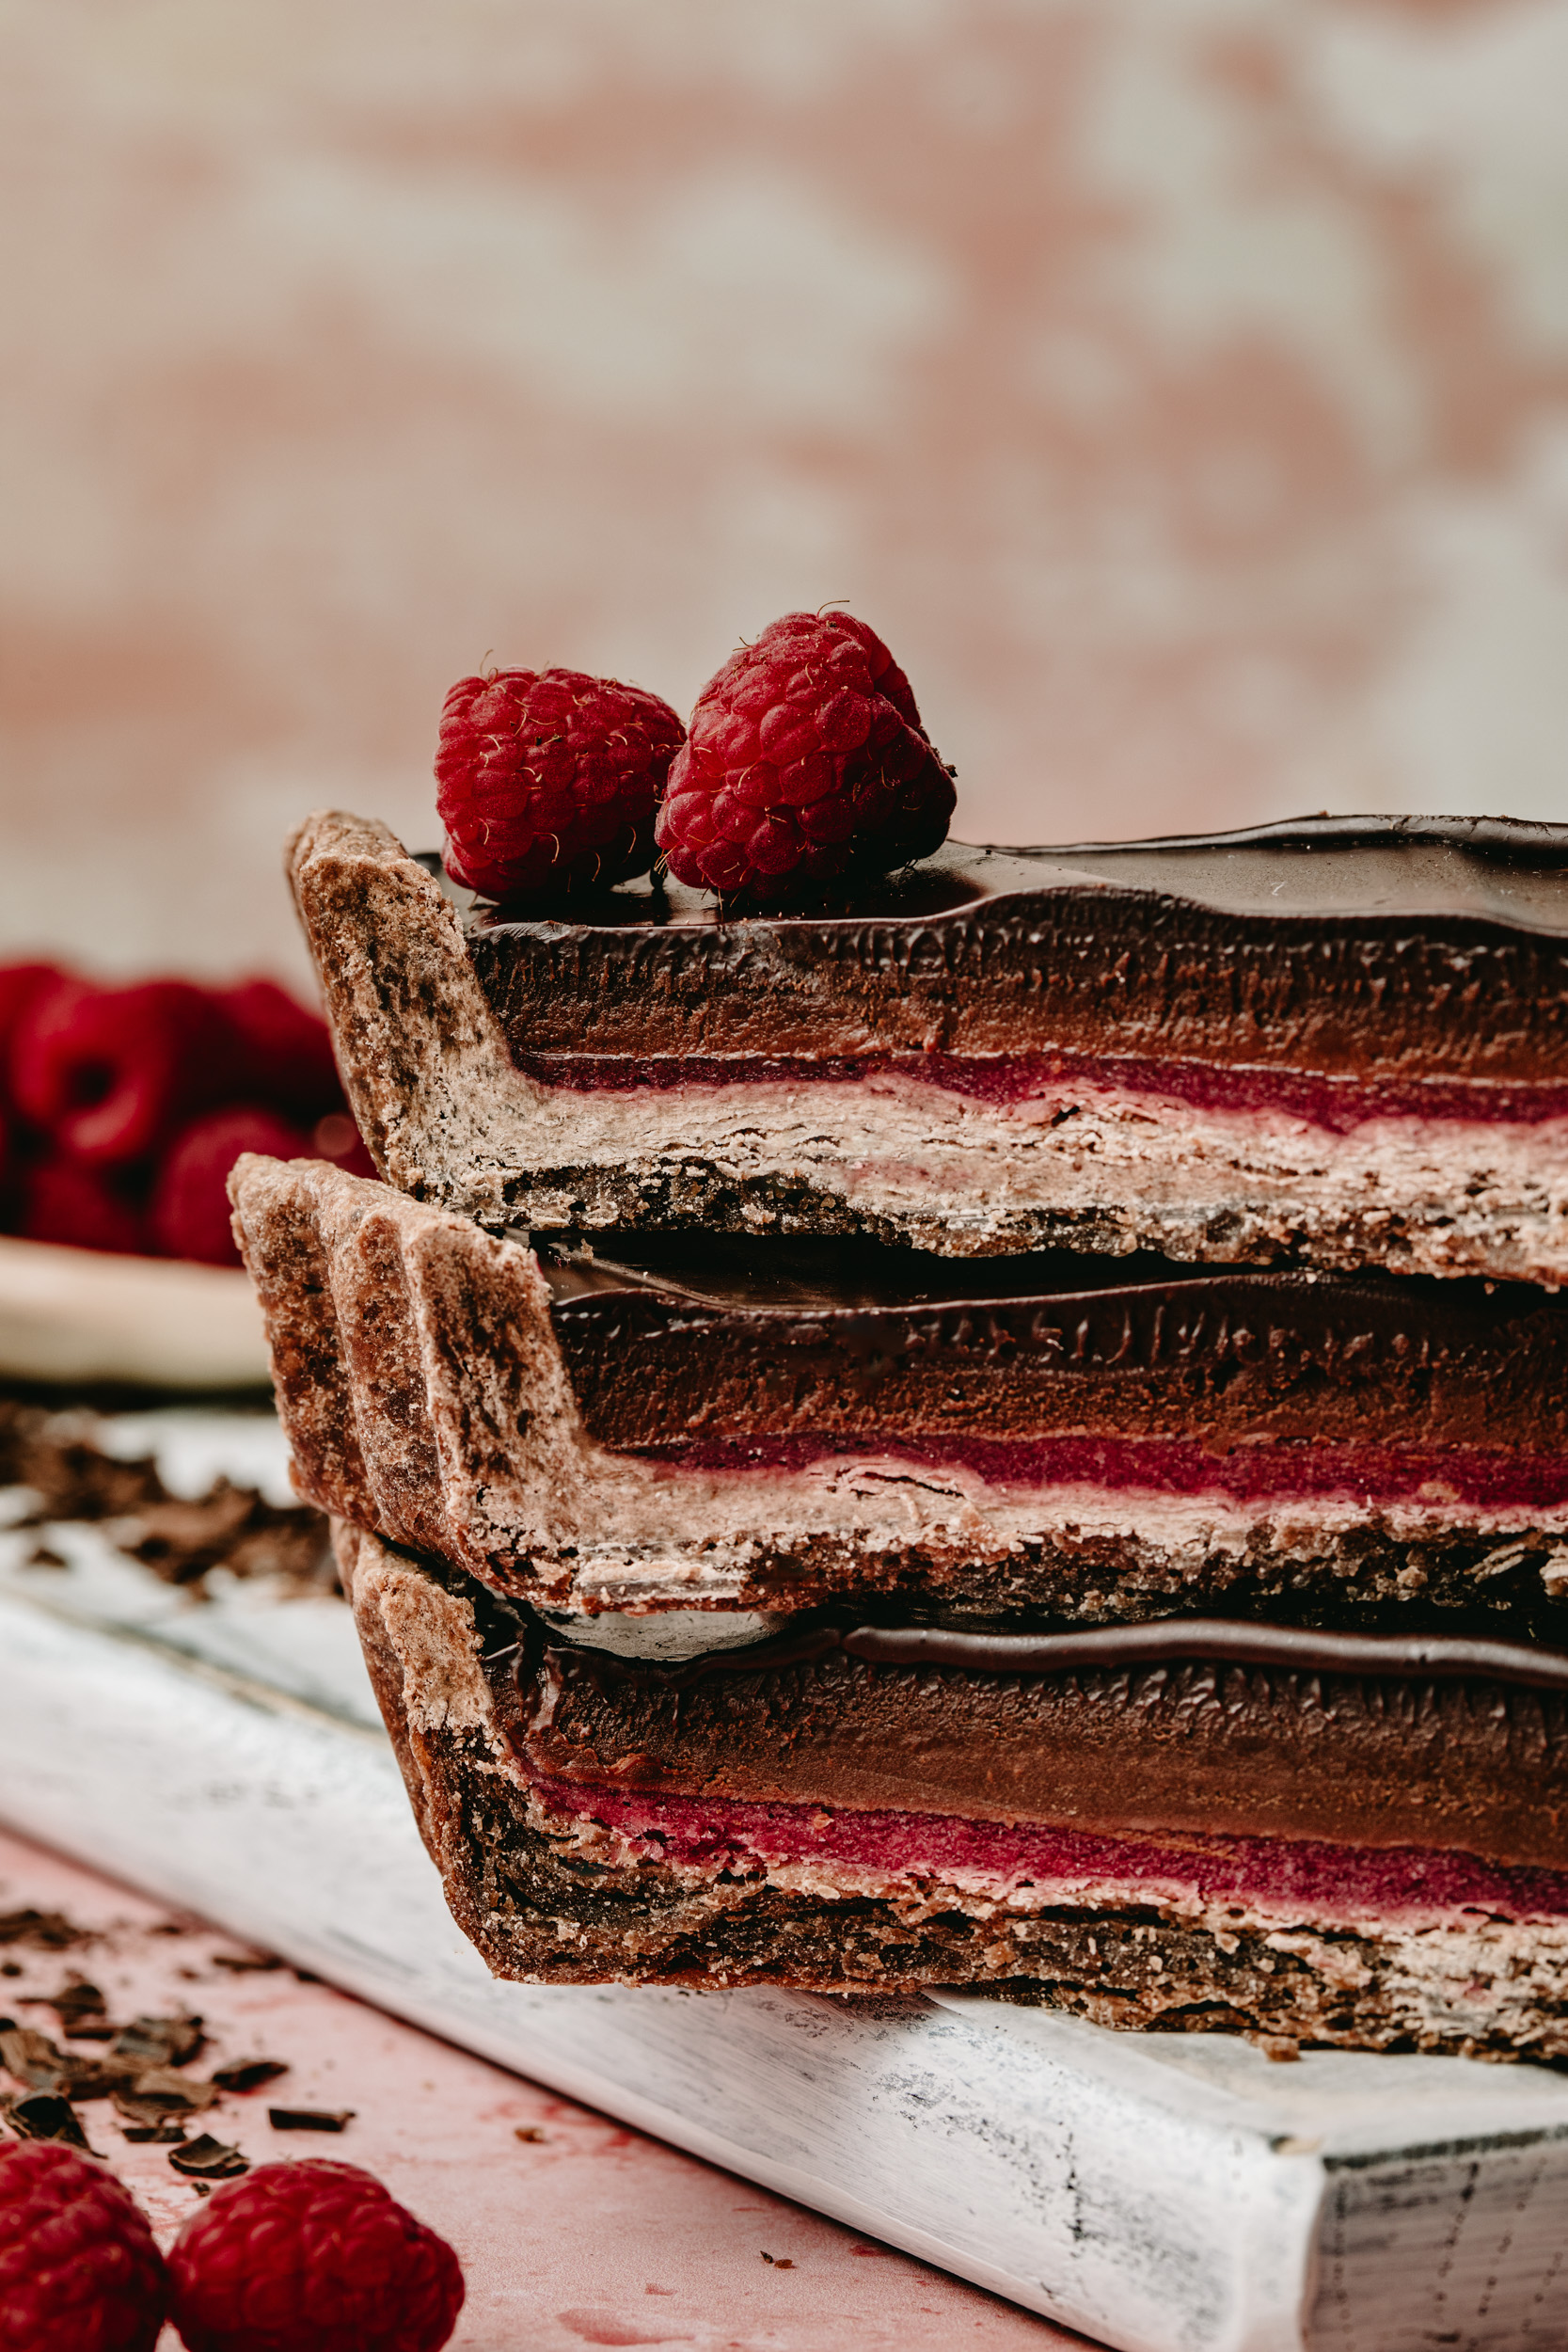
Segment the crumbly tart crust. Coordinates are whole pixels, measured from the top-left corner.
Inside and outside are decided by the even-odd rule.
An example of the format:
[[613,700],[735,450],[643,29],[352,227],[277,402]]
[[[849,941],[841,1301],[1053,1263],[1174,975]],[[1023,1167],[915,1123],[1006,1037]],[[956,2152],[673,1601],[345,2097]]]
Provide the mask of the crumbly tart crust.
[[1295,1917],[1289,1909],[1070,1886],[1006,1887],[976,1880],[736,1857],[722,1872],[671,1863],[581,1813],[553,1812],[517,1766],[508,1731],[516,1702],[504,1633],[480,1620],[483,1602],[426,1564],[343,1522],[335,1531],[341,1568],[418,1822],[457,1922],[497,1975],[531,1981],[657,1983],[719,1987],[766,1982],[832,1993],[899,1992],[938,1984],[977,1986],[1125,2029],[1243,2032],[1282,2044],[1417,2050],[1494,2058],[1568,2058],[1568,1918],[1515,1919],[1475,1913],[1438,1924]]
[[1034,1609],[1092,1619],[1201,1607],[1222,1597],[1232,1611],[1297,1593],[1349,1604],[1423,1597],[1449,1606],[1482,1585],[1498,1594],[1519,1579],[1554,1591],[1566,1529],[1561,1509],[1506,1508],[1417,1497],[1379,1505],[1353,1493],[1261,1499],[1002,1484],[959,1464],[847,1450],[793,1468],[720,1469],[663,1462],[600,1443],[588,1432],[551,1318],[550,1294],[532,1251],[454,1215],[317,1162],[279,1163],[247,1155],[231,1176],[238,1239],[264,1306],[278,1399],[301,1493],[318,1505],[548,1609],[803,1609],[847,1594],[938,1597],[950,1605],[993,1613]]
[[547,1085],[517,1065],[506,1029],[483,989],[455,912],[433,879],[383,825],[332,811],[310,818],[291,843],[289,868],[356,1120],[386,1180],[410,1196],[467,1213],[493,1227],[624,1229],[689,1226],[744,1232],[858,1232],[957,1256],[1061,1247],[1112,1253],[1152,1248],[1176,1258],[1264,1262],[1283,1256],[1334,1270],[1383,1263],[1406,1272],[1481,1275],[1550,1283],[1568,1281],[1568,1118],[1372,1116],[1340,1133],[1279,1110],[1237,1110],[1101,1080],[1065,1077],[1020,1102],[999,1103],[954,1092],[908,1070],[849,1084],[796,1077],[622,1089]]

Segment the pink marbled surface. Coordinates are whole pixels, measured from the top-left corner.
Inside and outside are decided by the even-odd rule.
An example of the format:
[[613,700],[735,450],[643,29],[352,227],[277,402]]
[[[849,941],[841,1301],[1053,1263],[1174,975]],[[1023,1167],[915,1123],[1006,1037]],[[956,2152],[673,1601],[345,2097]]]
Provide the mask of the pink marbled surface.
[[41,940],[119,965],[301,966],[274,864],[286,823],[322,799],[363,805],[430,837],[429,758],[443,689],[485,655],[627,675],[685,707],[737,639],[784,609],[845,596],[894,642],[960,784],[959,834],[1056,839],[1241,822],[1320,805],[1568,815],[1568,0],[451,0],[436,12],[403,0],[20,0],[0,13],[0,754],[5,763],[0,947]]
[[[1084,2340],[487,2064],[289,1969],[235,1976],[214,1964],[214,1952],[237,1950],[234,1940],[188,1918],[177,1936],[154,1932],[169,1913],[94,1873],[0,1831],[0,1908],[58,1909],[103,1940],[60,1954],[7,1947],[24,1973],[0,1981],[0,2006],[51,2033],[52,2012],[22,2006],[27,1994],[54,1992],[72,1967],[101,1986],[113,2017],[197,2011],[213,2040],[191,2070],[199,2076],[225,2059],[266,2055],[289,2061],[291,2073],[255,2094],[225,2098],[201,2122],[258,2163],[323,2155],[361,2164],[458,2249],[468,2291],[451,2352],[577,2352],[581,2345],[682,2345],[705,2352],[942,2352],[958,2344],[988,2352],[1073,2346]],[[107,2101],[81,2107],[89,2140],[138,2197],[166,2245],[198,2201],[198,2192],[169,2169],[166,2149],[125,2142]],[[357,2111],[341,2137],[272,2131],[266,2108],[281,2102]],[[161,2352],[178,2352],[168,2329]]]

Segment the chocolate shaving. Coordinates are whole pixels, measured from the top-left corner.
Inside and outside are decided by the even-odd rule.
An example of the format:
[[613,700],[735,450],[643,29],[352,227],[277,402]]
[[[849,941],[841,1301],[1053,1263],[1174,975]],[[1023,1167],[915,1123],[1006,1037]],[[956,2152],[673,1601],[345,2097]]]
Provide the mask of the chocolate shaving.
[[309,2131],[341,2133],[356,2114],[356,2110],[319,2110],[273,2106],[268,2111],[270,2123],[276,2131]]
[[[198,1586],[211,1569],[221,1565],[237,1577],[277,1576],[307,1591],[339,1591],[325,1517],[308,1505],[272,1505],[254,1491],[220,1479],[205,1497],[193,1501],[169,1495],[150,1456],[121,1462],[93,1445],[91,1414],[54,1412],[15,1394],[0,1396],[0,1484],[24,1486],[38,1497],[37,1506],[19,1524],[46,1527],[55,1521],[104,1523],[113,1542],[165,1581],[181,1586]],[[43,1544],[33,1554],[38,1565],[66,1566],[67,1563]]]
[[108,2026],[105,1998],[99,1987],[72,1974],[55,1994],[44,1997],[44,2005],[54,2010],[62,2030],[69,2039],[113,2039],[114,2029]]
[[11,2075],[34,2089],[83,2100],[107,2096],[124,2070],[62,2051],[51,2039],[30,2027],[16,2026],[0,2033],[0,2061]]
[[167,2068],[148,2068],[112,2090],[113,2101],[119,2113],[137,2124],[155,2124],[171,2116],[205,2111],[219,2094],[214,2085],[176,2074]]
[[198,2054],[206,2041],[199,2015],[166,2017],[137,2017],[119,2029],[111,2046],[110,2058],[126,2062],[121,2071],[185,2065]]
[[249,2092],[289,2072],[286,2062],[269,2058],[230,2061],[213,2070],[211,2080],[219,2090],[233,2093]]
[[157,2123],[140,2123],[121,2122],[121,2137],[128,2142],[173,2145],[182,2143],[185,2138],[184,2122],[179,2117],[169,2117]]
[[69,2101],[55,2091],[37,2090],[6,2102],[3,2110],[7,2121],[20,2138],[63,2142],[93,2154],[80,2121]]
[[284,1964],[277,1956],[267,1954],[218,1952],[212,1955],[213,1964],[234,1974],[273,1972]]
[[219,2141],[207,2133],[198,2138],[170,2149],[167,2162],[180,2173],[208,2180],[236,2178],[249,2170],[249,2162],[236,2147]]
[[21,1944],[43,1949],[62,1950],[96,1940],[90,1931],[78,1928],[61,1913],[25,1908],[0,1915],[0,1946]]

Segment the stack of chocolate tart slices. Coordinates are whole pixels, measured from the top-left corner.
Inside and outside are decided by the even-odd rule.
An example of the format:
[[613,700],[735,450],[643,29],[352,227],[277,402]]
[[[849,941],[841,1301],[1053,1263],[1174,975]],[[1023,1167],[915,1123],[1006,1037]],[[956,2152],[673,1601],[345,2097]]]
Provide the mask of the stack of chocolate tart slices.
[[1251,2032],[1271,2044],[1568,2057],[1568,830],[1497,821],[1323,818],[1220,837],[1075,849],[944,849],[908,870],[752,914],[643,880],[584,901],[466,907],[380,825],[330,814],[296,836],[291,867],[355,1114],[386,1181],[250,1157],[234,1173],[235,1229],[261,1295],[300,1492],[334,1515],[343,1576],[418,1818],[459,1922],[499,1975],[873,1991],[975,1985],[1124,2027]]

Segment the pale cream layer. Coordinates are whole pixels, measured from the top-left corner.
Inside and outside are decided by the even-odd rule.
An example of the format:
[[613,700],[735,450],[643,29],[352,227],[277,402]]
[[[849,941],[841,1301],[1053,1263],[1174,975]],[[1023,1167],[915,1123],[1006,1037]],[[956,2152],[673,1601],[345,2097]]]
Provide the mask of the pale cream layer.
[[1568,1279],[1568,1122],[1377,1117],[1339,1134],[1280,1111],[1225,1111],[1103,1086],[1067,1082],[1022,1100],[994,1104],[888,1072],[862,1080],[814,1084],[779,1081],[620,1091],[531,1088],[528,1103],[497,1104],[488,1139],[513,1177],[531,1179],[524,1216],[537,1225],[615,1222],[612,1193],[549,1185],[550,1168],[655,1180],[710,1170],[736,1186],[807,1185],[869,1222],[909,1230],[927,1246],[968,1251],[1010,1240],[1039,1215],[1096,1224],[1096,1245],[1244,1262],[1307,1236],[1320,1263],[1354,1266],[1379,1259],[1436,1275],[1481,1271],[1553,1284]]
[[550,1549],[535,1546],[532,1564],[559,1607],[629,1609],[735,1605],[761,1563],[831,1552],[851,1584],[857,1554],[870,1582],[878,1559],[913,1555],[956,1567],[977,1561],[1031,1563],[1041,1606],[1049,1605],[1053,1561],[1092,1560],[1180,1584],[1245,1563],[1329,1561],[1369,1537],[1391,1549],[1479,1539],[1490,1552],[1474,1572],[1481,1580],[1515,1565],[1524,1542],[1548,1547],[1548,1575],[1568,1545],[1568,1504],[1550,1509],[1403,1501],[1370,1502],[1349,1494],[1243,1502],[1219,1492],[1192,1495],[1079,1484],[1037,1487],[994,1486],[963,1468],[942,1470],[890,1454],[831,1458],[788,1471],[702,1471],[664,1469],[628,1493],[613,1455],[601,1456],[602,1478],[584,1495],[591,1507]]

